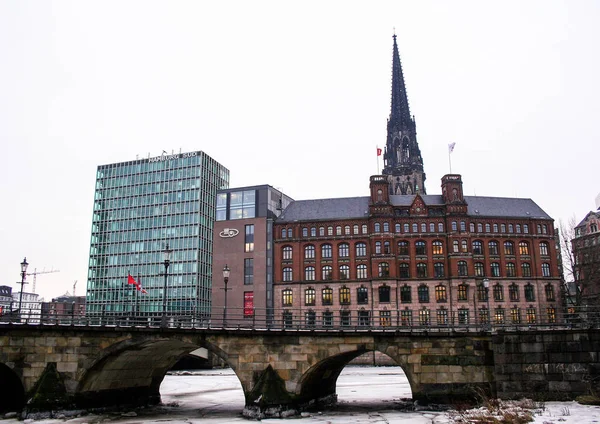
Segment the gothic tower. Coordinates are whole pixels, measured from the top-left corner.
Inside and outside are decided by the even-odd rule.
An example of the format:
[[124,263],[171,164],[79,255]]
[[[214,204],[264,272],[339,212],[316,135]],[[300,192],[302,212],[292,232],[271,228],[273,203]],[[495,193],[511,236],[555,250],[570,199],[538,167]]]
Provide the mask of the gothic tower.
[[410,114],[408,99],[395,34],[393,34],[393,58],[392,81],[391,111],[387,126],[387,140],[384,155],[384,165],[383,174],[387,175],[390,186],[390,194],[413,194],[417,193],[426,194],[424,183],[426,178],[423,166],[423,162],[416,137],[416,126],[414,118]]

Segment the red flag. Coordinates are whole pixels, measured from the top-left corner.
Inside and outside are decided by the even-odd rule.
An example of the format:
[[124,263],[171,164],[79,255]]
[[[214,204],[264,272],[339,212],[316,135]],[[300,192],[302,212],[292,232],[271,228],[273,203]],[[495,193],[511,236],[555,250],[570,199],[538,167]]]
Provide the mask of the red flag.
[[377,148],[377,156],[381,156],[382,153],[382,149],[381,148]]
[[[134,278],[129,274],[128,275],[128,284],[133,285],[137,287],[139,287],[138,281],[137,283]],[[139,291],[139,288],[138,289]]]

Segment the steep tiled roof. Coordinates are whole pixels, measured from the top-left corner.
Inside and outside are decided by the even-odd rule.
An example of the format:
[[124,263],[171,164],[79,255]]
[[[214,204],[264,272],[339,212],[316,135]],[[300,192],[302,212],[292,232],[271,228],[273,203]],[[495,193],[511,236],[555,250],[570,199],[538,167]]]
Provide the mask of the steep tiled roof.
[[[278,221],[283,222],[306,221],[360,218],[368,217],[369,197],[351,197],[348,198],[321,199],[294,201],[284,210]],[[465,199],[468,205],[468,212],[469,216],[493,217],[526,218],[533,218],[552,219],[549,215],[545,212],[531,199],[470,196],[466,196]],[[414,200],[415,195],[393,195],[389,197],[393,206],[410,206]],[[427,206],[444,205],[441,195],[421,195]]]

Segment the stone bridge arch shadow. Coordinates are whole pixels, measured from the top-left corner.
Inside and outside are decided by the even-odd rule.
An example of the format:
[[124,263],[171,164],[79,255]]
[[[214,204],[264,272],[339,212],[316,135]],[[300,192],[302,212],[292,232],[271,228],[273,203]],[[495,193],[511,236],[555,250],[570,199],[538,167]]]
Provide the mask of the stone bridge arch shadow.
[[[328,405],[347,400],[346,398],[339,399],[339,379],[345,369],[351,372],[360,373],[360,367],[366,365],[363,360],[357,364],[353,364],[353,360],[372,354],[377,354],[380,359],[385,357],[385,365],[376,367],[376,374],[371,374],[374,370],[370,368],[371,372],[368,378],[375,378],[379,380],[376,384],[382,384],[385,377],[378,378],[379,373],[398,379],[398,385],[406,379],[409,383],[408,391],[387,394],[383,402],[388,402],[393,399],[397,401],[404,400],[404,402],[412,400],[413,386],[414,379],[408,366],[406,357],[392,358],[381,348],[364,348],[340,353],[326,358],[320,361],[305,372],[300,381],[300,398],[317,398],[315,406]],[[361,407],[374,403],[381,404],[381,399],[373,403],[368,399],[373,397],[358,394],[358,398],[365,398],[361,403]],[[368,391],[369,387],[361,386],[357,383],[355,387],[356,391]],[[385,371],[398,371],[391,374]],[[387,382],[393,385],[390,381],[388,376]],[[373,365],[372,361],[368,365]]]
[[124,340],[106,348],[93,357],[85,361],[78,376],[72,402],[79,407],[90,408],[102,406],[127,406],[159,404],[161,400],[160,386],[167,373],[182,357],[199,348],[205,348],[221,359],[235,371],[236,360],[231,361],[227,353],[214,344],[201,337],[187,337],[181,338],[167,337],[139,340],[132,339]]
[[25,389],[21,380],[17,374],[8,366],[0,362],[0,413],[13,412],[20,411],[25,405],[26,400]]

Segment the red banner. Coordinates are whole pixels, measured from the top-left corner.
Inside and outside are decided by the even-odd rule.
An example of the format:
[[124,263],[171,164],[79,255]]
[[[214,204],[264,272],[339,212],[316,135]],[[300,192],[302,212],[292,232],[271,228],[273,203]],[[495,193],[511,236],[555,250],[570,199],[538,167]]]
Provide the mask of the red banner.
[[254,313],[254,311],[253,292],[244,292],[244,317],[253,317]]

